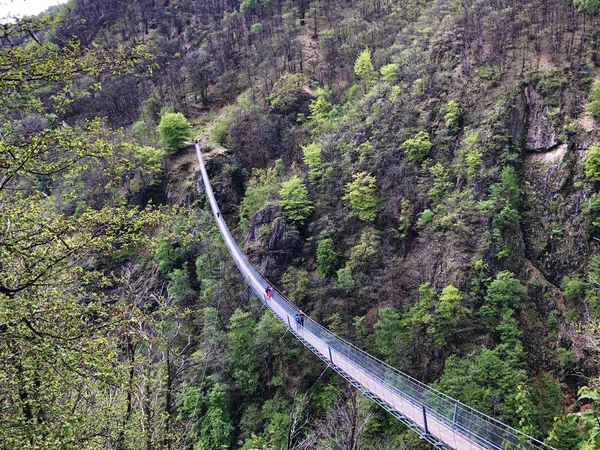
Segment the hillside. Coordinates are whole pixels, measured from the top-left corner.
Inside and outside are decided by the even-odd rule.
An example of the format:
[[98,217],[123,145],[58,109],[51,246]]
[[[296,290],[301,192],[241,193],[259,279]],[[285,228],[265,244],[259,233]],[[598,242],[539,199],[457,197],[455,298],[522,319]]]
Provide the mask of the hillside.
[[190,139],[200,139],[217,199],[229,228],[259,271],[310,316],[363,349],[412,376],[561,450],[598,448],[598,356],[600,301],[600,71],[600,19],[597,2],[558,0],[516,2],[481,0],[446,1],[268,0],[221,1],[163,0],[74,0],[39,16],[3,26],[0,55],[0,231],[0,437],[0,448],[375,449],[427,449],[424,442],[310,355],[252,296],[225,249],[206,204]]

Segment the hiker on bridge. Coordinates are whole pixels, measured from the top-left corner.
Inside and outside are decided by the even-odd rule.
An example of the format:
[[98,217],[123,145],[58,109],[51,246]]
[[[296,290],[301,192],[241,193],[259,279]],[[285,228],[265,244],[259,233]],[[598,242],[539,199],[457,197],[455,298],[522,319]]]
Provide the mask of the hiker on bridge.
[[294,319],[296,323],[296,329],[298,330],[302,325],[302,320],[299,314],[297,312],[296,315],[295,314]]
[[270,287],[268,285],[265,290],[266,295],[267,299],[268,301],[268,299],[272,298],[272,291]]
[[305,317],[304,313],[301,312],[299,315],[300,319],[300,324],[303,329],[304,327],[304,321]]

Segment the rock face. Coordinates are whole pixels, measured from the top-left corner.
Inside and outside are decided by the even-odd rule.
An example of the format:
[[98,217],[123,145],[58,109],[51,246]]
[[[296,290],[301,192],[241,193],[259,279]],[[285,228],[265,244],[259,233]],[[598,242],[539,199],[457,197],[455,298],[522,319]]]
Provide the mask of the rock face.
[[527,100],[528,112],[527,119],[528,127],[525,146],[528,151],[541,152],[546,151],[554,147],[558,144],[557,134],[549,117],[549,112],[547,106],[543,105],[542,101],[542,97],[533,87],[528,87],[525,91],[525,95]]
[[252,216],[243,251],[254,265],[258,268],[259,272],[268,278],[279,278],[283,273],[282,269],[291,261],[293,253],[300,243],[299,233],[295,228],[286,223],[279,205],[269,205]]

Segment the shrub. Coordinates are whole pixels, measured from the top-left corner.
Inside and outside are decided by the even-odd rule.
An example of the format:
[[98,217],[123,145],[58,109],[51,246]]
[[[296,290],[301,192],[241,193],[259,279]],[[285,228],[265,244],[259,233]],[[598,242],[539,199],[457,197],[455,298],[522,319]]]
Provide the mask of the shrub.
[[479,173],[479,171],[483,163],[483,153],[478,143],[479,137],[478,132],[468,131],[463,142],[464,146],[463,153],[467,171],[467,177],[470,179],[476,177]]
[[585,163],[585,172],[587,177],[591,180],[595,182],[600,181],[600,143],[595,143],[588,148]]
[[454,100],[450,100],[446,106],[446,113],[444,117],[445,123],[448,128],[455,131],[459,129],[459,125],[460,113],[458,102]]
[[342,200],[349,202],[353,214],[360,220],[371,222],[375,220],[377,212],[377,200],[374,194],[376,180],[375,177],[365,172],[359,172],[353,176],[353,181],[347,184],[345,189],[346,193]]
[[420,131],[412,138],[405,141],[401,146],[404,150],[408,160],[419,164],[425,159],[426,159],[432,146],[432,145],[429,139],[429,135],[427,131]]
[[256,23],[251,26],[251,32],[254,33],[260,33],[263,29],[263,25],[260,23]]
[[281,201],[285,214],[291,221],[302,224],[311,213],[313,208],[312,203],[308,197],[308,191],[305,185],[298,176],[294,176],[283,184],[280,191]]
[[567,298],[572,300],[576,299],[581,298],[583,294],[586,287],[586,283],[582,279],[581,277],[576,275],[577,276],[563,278],[561,285],[561,288]]
[[176,152],[184,145],[185,141],[191,137],[191,128],[189,123],[182,113],[166,113],[161,119],[158,129],[162,144],[166,152],[171,154]]

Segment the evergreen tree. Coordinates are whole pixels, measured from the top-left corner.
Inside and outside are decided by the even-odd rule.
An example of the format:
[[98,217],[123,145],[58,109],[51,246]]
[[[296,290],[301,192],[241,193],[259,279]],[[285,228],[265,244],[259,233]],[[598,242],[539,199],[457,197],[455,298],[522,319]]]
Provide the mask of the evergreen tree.
[[371,53],[369,49],[365,48],[358,56],[355,62],[354,67],[354,73],[361,79],[367,89],[368,88],[373,87],[377,80],[377,74],[372,64],[371,59]]

